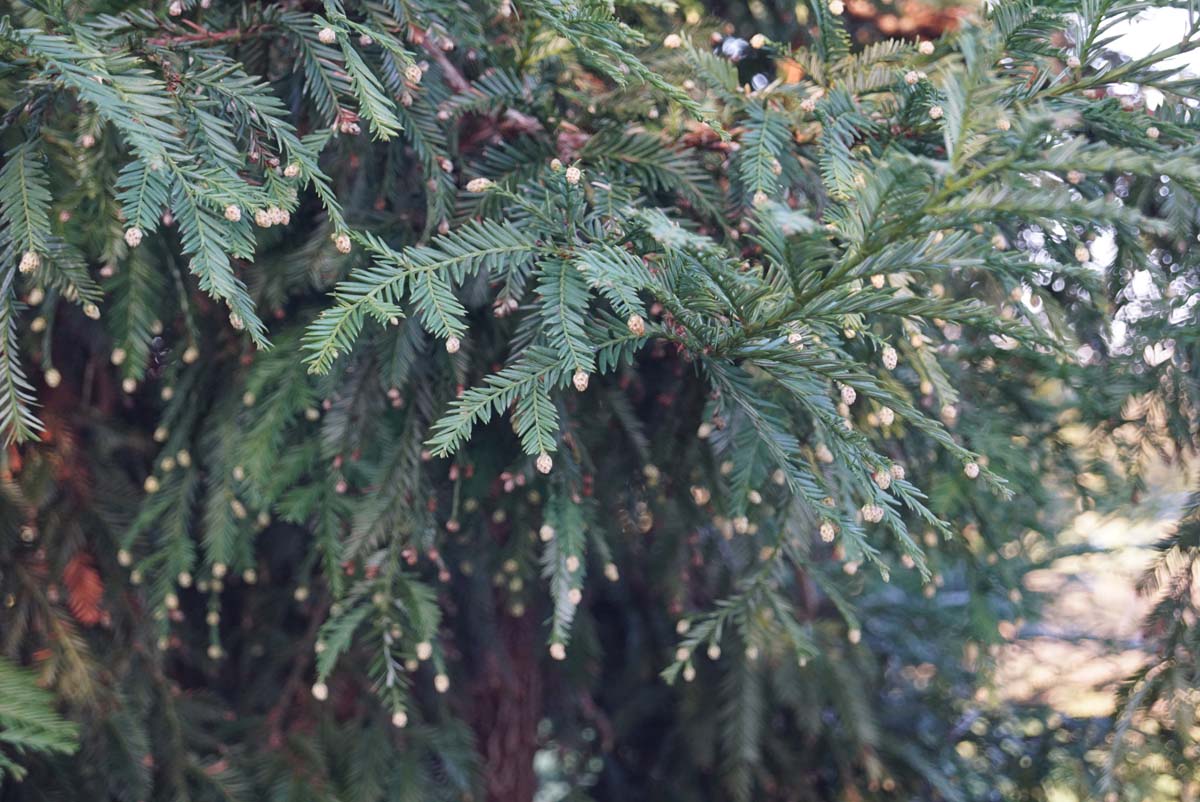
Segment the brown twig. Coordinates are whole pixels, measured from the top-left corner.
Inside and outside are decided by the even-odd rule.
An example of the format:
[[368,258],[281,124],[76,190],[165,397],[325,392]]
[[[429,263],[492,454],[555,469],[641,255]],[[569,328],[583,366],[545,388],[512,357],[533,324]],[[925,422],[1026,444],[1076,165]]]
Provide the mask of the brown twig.
[[[412,40],[420,43],[423,48],[438,65],[444,74],[446,81],[456,93],[467,93],[471,91],[471,84],[438,44],[433,41],[426,31],[414,30]],[[506,109],[502,116],[504,122],[508,123],[512,130],[529,133],[543,129],[541,123],[535,118],[514,109]]]
[[159,47],[170,47],[194,44],[214,44],[223,42],[238,41],[258,35],[271,27],[267,25],[257,25],[244,29],[237,28],[220,31],[210,31],[201,27],[190,21],[183,21],[190,27],[195,29],[194,33],[153,37],[147,40],[148,44]]
[[297,644],[298,657],[294,661],[277,700],[266,716],[268,734],[268,743],[272,746],[280,746],[283,741],[283,731],[284,715],[292,705],[293,697],[302,692],[305,676],[311,663],[317,636],[330,607],[330,601],[326,598],[316,603],[312,611],[307,631]]
[[447,82],[456,92],[463,93],[470,90],[470,83],[450,60],[443,49],[433,42],[427,31],[422,31],[418,29],[413,29],[411,37],[414,42],[419,42],[432,59],[437,63],[443,72]]

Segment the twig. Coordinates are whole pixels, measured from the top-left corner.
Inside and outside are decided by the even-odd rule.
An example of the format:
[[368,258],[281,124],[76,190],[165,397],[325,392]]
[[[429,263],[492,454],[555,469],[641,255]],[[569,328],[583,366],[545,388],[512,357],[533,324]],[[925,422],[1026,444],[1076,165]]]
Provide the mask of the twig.
[[[449,58],[443,49],[433,42],[427,31],[414,30],[412,39],[419,42],[432,59],[436,62],[442,71],[448,84],[459,94],[471,92],[471,84]],[[542,129],[541,123],[535,118],[511,108],[505,110],[502,116],[504,120],[513,125],[515,129],[528,133]]]
[[322,624],[330,607],[329,599],[325,599],[314,606],[307,630],[297,645],[300,654],[292,663],[292,667],[276,702],[266,716],[269,745],[276,746],[281,745],[284,714],[290,707],[293,696],[300,692],[303,686],[304,677],[310,665],[314,651],[313,647]]
[[419,42],[432,59],[439,65],[451,87],[457,92],[464,93],[470,91],[470,83],[450,60],[443,49],[433,42],[427,31],[423,31],[414,28],[410,39]]
[[271,26],[263,24],[244,29],[238,28],[212,32],[193,23],[188,26],[196,29],[194,33],[153,37],[147,40],[148,44],[159,47],[169,47],[194,44],[212,44],[224,42],[237,41],[259,35]]

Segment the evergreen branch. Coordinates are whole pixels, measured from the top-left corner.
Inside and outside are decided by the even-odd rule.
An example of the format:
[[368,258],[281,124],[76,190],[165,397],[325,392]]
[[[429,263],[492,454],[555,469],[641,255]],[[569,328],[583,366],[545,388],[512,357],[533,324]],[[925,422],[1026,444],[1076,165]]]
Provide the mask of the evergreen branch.
[[587,542],[582,506],[572,501],[568,489],[559,483],[554,483],[545,509],[544,522],[550,537],[546,542],[541,555],[542,577],[548,582],[553,608],[550,623],[549,643],[565,646],[570,642],[571,626],[576,614],[578,603],[572,596],[581,592],[586,577],[585,550]]
[[200,288],[228,305],[236,327],[244,327],[256,344],[264,348],[269,347],[265,325],[257,315],[254,304],[245,285],[235,274],[226,249],[229,245],[248,238],[248,221],[242,221],[241,227],[219,216],[206,205],[200,195],[186,179],[180,177],[174,182],[173,196],[184,253],[190,255],[189,270],[198,277]]
[[27,140],[5,153],[5,164],[0,169],[0,240],[6,261],[11,259],[14,265],[26,252],[46,256],[51,235],[49,216],[51,196],[39,143],[34,140]]
[[[33,675],[0,656],[0,745],[18,758],[32,752],[70,754],[78,749],[78,726],[60,717],[54,710],[52,694],[38,686]],[[19,782],[27,772],[4,751],[0,751],[0,782],[8,774]]]
[[541,270],[537,289],[541,297],[543,323],[549,343],[573,372],[590,373],[594,371],[593,347],[588,342],[584,323],[590,298],[587,285],[579,272],[566,261],[546,260],[540,264]]
[[[551,405],[547,411],[544,395],[547,387],[561,384],[570,376],[570,370],[561,364],[559,356],[551,349],[535,346],[524,351],[517,360],[497,373],[484,378],[483,385],[469,389],[453,402],[445,414],[433,425],[427,445],[437,457],[454,453],[468,438],[475,425],[487,422],[516,403],[523,402],[519,409],[524,434],[521,440],[528,446],[553,445],[553,433],[558,424]],[[527,453],[540,453],[527,448]]]
[[452,295],[450,282],[461,282],[467,275],[501,262],[527,257],[536,252],[538,246],[515,229],[489,221],[471,222],[428,245],[396,251],[371,234],[355,235],[356,239],[377,261],[371,268],[357,270],[335,288],[334,295],[337,304],[324,312],[309,328],[304,347],[309,354],[306,360],[314,373],[327,373],[337,356],[351,349],[368,315],[384,325],[404,315],[399,305],[407,294],[411,295],[429,329],[441,336],[466,331],[461,319],[465,312]]
[[0,284],[0,428],[3,432],[6,444],[33,440],[45,428],[33,412],[35,401],[34,389],[29,382],[21,365],[17,340],[17,312],[14,285],[17,273],[16,269],[10,265],[1,275]]

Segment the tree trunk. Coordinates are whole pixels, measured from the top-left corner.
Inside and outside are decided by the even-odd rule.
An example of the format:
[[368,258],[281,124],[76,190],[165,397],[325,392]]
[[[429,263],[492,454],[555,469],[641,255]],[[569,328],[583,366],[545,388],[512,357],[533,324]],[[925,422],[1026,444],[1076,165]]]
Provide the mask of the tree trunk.
[[541,680],[538,669],[536,621],[529,614],[516,619],[503,613],[499,621],[497,647],[486,655],[474,693],[475,728],[484,762],[484,782],[487,802],[532,802],[536,786],[533,762],[537,746],[537,726],[541,711]]

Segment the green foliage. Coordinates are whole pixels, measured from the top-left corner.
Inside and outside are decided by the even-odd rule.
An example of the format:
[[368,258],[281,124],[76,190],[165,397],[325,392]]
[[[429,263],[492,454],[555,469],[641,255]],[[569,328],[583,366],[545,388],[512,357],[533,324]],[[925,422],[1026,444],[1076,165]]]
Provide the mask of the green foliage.
[[413,248],[401,254],[371,235],[364,235],[360,242],[379,263],[352,275],[335,289],[336,306],[323,312],[310,328],[306,349],[312,352],[308,358],[313,369],[319,372],[329,371],[339,353],[350,348],[368,317],[383,325],[391,325],[405,315],[399,303],[410,295],[427,330],[438,337],[460,336],[465,333],[465,310],[452,294],[452,284],[461,282],[496,262],[508,263],[530,255],[537,246],[508,229],[490,223],[477,223],[433,242],[430,246]]
[[34,675],[0,657],[0,746],[0,781],[8,774],[18,781],[22,779],[26,772],[17,761],[29,753],[73,753],[77,748],[78,726],[63,719],[54,709],[54,698],[51,693],[37,686]]
[[[1039,606],[1020,592],[1024,575],[1059,553],[1053,537],[1067,514],[1135,488],[1145,455],[1196,447],[1195,257],[1200,181],[1194,82],[1162,61],[1200,46],[1196,29],[1158,55],[1121,61],[1110,51],[1112,27],[1142,5],[1004,2],[926,48],[903,40],[858,45],[862,28],[831,3],[762,6],[779,27],[736,63],[682,38],[651,47],[669,25],[662,3],[329,2],[312,5],[174,3],[162,10],[79,2],[12,8],[0,23],[0,327],[0,422],[10,443],[0,478],[0,681],[26,682],[10,713],[0,693],[0,739],[29,766],[30,798],[67,794],[138,799],[529,799],[538,780],[577,799],[943,799],[1040,798],[1046,776],[1003,756],[1025,711],[983,703],[992,646]],[[1130,687],[1130,712],[1193,680],[1190,594],[1168,591],[1150,622],[1165,651]],[[1187,518],[1158,572],[1170,590],[1188,584],[1172,574],[1195,556]],[[73,730],[48,713],[51,691],[80,726],[81,758],[28,751],[66,748]],[[1116,85],[1155,88],[1165,99],[1153,112],[1117,97]],[[35,693],[17,667],[36,658],[49,691]],[[1105,782],[1084,768],[1088,794]]]

